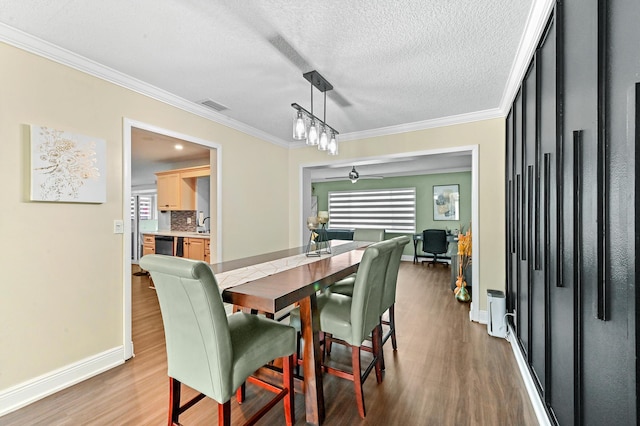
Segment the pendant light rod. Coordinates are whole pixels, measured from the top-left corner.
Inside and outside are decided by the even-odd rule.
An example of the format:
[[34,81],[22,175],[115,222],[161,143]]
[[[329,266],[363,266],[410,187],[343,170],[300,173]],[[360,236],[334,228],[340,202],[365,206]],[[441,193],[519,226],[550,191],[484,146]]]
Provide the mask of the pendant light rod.
[[301,111],[311,118],[312,118],[319,122],[325,126],[333,131],[336,135],[340,133],[336,130],[334,128],[318,117],[314,115],[303,107],[296,103],[292,103],[291,106],[295,109],[299,111]]
[[313,98],[313,83],[310,87],[311,92],[310,96],[311,102],[311,114],[313,117],[313,109],[314,105]]
[[324,111],[323,120],[326,124],[326,90],[324,93],[324,101],[323,106],[324,104]]

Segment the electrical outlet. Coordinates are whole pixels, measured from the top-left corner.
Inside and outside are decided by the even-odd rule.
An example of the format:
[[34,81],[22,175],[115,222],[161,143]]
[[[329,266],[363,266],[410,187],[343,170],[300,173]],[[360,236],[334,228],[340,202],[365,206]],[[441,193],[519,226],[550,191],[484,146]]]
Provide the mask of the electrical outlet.
[[191,224],[192,220],[191,218],[187,218],[187,224]]

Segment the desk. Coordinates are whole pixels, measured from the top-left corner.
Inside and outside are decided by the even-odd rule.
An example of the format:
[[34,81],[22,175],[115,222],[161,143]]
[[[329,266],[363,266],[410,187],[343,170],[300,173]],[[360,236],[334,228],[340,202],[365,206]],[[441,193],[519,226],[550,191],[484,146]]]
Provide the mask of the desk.
[[[418,255],[418,244],[422,241],[423,237],[423,233],[417,233],[413,234],[413,238],[414,256],[413,262],[414,264],[418,262],[418,258],[421,257],[427,258],[431,258],[433,256],[423,255]],[[450,243],[458,241],[458,236],[451,234],[447,234],[447,241],[449,244],[449,248],[446,256],[439,256],[439,259],[446,259],[451,260],[450,250],[451,245]]]
[[[316,261],[298,266],[225,289],[222,294],[223,300],[228,303],[269,313],[275,313],[299,301],[303,340],[314,344],[304,344],[303,363],[306,422],[317,425],[323,422],[325,415],[322,377],[321,352],[319,340],[319,319],[317,309],[316,292],[323,289],[356,271],[364,253],[364,249],[369,243],[354,243],[359,247],[339,254],[323,257]],[[265,257],[257,257],[275,259],[293,252],[285,250]],[[227,264],[211,265],[214,272],[231,269]],[[248,262],[255,261],[255,258],[248,258],[253,260],[234,261],[232,267],[239,265],[247,266]],[[300,249],[293,249],[294,254]]]

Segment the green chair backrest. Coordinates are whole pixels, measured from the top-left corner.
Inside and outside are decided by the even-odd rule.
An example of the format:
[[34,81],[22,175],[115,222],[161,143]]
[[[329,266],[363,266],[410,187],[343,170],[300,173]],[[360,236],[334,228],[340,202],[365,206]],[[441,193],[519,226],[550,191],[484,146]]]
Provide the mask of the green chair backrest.
[[212,270],[206,263],[177,257],[152,254],[144,256],[140,261],[140,267],[150,272],[157,292],[165,331],[168,366],[168,375],[220,402],[225,402],[225,396],[233,394],[232,384],[233,356],[229,327],[220,292]]
[[377,242],[385,240],[385,229],[376,229],[358,228],[354,230],[353,239],[355,241],[364,241]]
[[388,239],[371,245],[366,249],[356,275],[353,292],[351,312],[352,339],[351,344],[358,345],[362,343],[373,329],[378,325],[381,314],[381,306],[387,267],[393,250],[397,243]]
[[402,254],[406,245],[410,242],[411,238],[407,236],[399,236],[388,240],[396,243],[395,248],[394,248],[389,261],[389,265],[387,269],[381,308],[381,313],[383,313],[396,302],[396,289],[398,273]]

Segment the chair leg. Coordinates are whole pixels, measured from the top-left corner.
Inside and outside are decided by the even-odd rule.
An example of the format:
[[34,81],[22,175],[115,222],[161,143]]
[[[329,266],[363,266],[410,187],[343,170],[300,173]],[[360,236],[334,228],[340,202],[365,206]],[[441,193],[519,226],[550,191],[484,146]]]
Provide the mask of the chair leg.
[[[380,351],[379,357],[381,368],[384,371],[386,367],[385,366],[383,350],[383,347],[385,342],[384,337],[384,333],[383,324],[386,324],[385,323],[382,319],[382,317],[380,317],[379,322],[379,353]],[[372,334],[372,338],[375,337],[375,334]],[[375,345],[372,346],[375,348]],[[373,343],[373,338],[372,341]]]
[[230,426],[231,422],[230,420],[231,416],[231,411],[230,400],[222,404],[218,403],[218,426]]
[[360,417],[364,419],[366,415],[364,400],[361,371],[360,358],[360,347],[353,346],[351,347],[352,353],[352,361],[353,377],[354,387],[358,409]]
[[295,396],[293,374],[294,356],[291,355],[287,357],[283,357],[283,388],[287,389],[288,393],[284,399],[285,418],[287,426],[292,426],[295,422],[295,407],[294,400]]
[[325,352],[327,356],[330,355],[332,347],[332,335],[328,333],[324,333],[325,351]]
[[238,404],[242,404],[244,401],[246,397],[246,383],[244,383],[237,389],[236,394],[236,399]]
[[180,404],[181,386],[181,382],[173,378],[169,377],[169,403],[168,422],[168,426],[179,425]]
[[301,333],[297,331],[296,346],[296,351],[294,355],[294,364],[295,374],[299,376],[300,370],[299,366],[300,368],[301,352]]
[[392,346],[394,351],[398,350],[397,349],[396,327],[395,322],[395,304],[392,304],[389,310],[389,316],[391,331]]
[[376,376],[377,383],[382,383],[383,378],[382,375],[382,371],[384,368],[384,361],[383,356],[381,336],[382,332],[382,328],[379,323],[373,330],[372,337],[373,353],[376,358],[375,368]]

